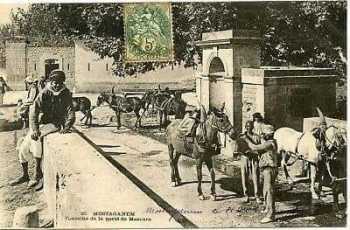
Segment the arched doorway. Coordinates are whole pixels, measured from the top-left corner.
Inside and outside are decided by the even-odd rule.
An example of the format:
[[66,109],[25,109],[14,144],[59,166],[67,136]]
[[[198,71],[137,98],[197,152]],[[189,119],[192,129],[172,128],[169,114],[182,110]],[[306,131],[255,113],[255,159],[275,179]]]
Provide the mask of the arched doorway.
[[47,78],[51,72],[52,71],[56,69],[59,69],[58,59],[47,59],[43,62],[45,63],[45,77]]
[[225,101],[225,94],[224,89],[225,91],[224,82],[225,70],[223,62],[221,61],[219,57],[216,57],[212,59],[212,60],[209,67],[209,106],[212,107],[220,108]]

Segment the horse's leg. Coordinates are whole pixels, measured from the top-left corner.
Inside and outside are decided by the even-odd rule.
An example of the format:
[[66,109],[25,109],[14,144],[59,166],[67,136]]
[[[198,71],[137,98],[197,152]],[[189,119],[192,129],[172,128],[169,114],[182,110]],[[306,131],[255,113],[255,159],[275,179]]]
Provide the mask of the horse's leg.
[[141,128],[141,122],[142,114],[140,114],[140,112],[141,108],[138,108],[135,112],[137,118],[136,121],[135,128],[137,124],[139,128],[140,126]]
[[86,110],[85,109],[83,113],[84,115],[82,122],[85,118],[85,121],[84,123],[87,127],[88,119],[88,111]]
[[174,166],[175,168],[175,177],[177,185],[180,185],[181,183],[181,178],[179,173],[178,164],[179,159],[181,155],[182,154],[176,151],[175,152]]
[[172,144],[169,144],[168,147],[169,158],[171,173],[171,186],[174,187],[176,186],[175,169],[174,162],[174,158],[173,154],[174,152],[174,148]]
[[319,199],[319,197],[317,193],[315,191],[316,174],[317,172],[316,165],[312,164],[310,164],[310,189],[312,197],[312,199]]
[[204,200],[205,198],[203,194],[201,186],[202,180],[202,168],[203,160],[201,155],[200,157],[196,159],[196,164],[197,176],[198,182],[197,189],[198,195],[200,200]]
[[89,125],[90,127],[92,124],[92,114],[90,110],[88,111]]
[[166,109],[164,112],[164,127],[165,129],[168,123],[168,115]]
[[161,131],[162,126],[163,114],[163,113],[160,109],[158,112],[160,121],[159,125],[160,123],[159,127],[159,131]]
[[294,181],[290,175],[288,171],[287,164],[288,158],[288,154],[287,152],[282,150],[281,153],[282,158],[281,163],[281,167],[283,168],[284,174],[286,179],[289,184],[293,184],[294,182]]
[[215,182],[215,171],[213,167],[213,162],[212,157],[206,157],[205,162],[207,166],[208,170],[210,174],[211,180],[211,199],[215,201],[216,199]]
[[120,111],[116,111],[117,125],[117,126],[118,131],[121,127],[121,112]]
[[339,205],[339,199],[338,201],[339,195],[339,189],[338,189],[336,184],[333,184],[332,188],[333,204],[333,210],[336,215],[338,214],[336,213],[340,210]]
[[135,129],[137,129],[140,117],[139,112],[138,110],[134,110],[134,112],[136,116],[136,121],[134,125]]

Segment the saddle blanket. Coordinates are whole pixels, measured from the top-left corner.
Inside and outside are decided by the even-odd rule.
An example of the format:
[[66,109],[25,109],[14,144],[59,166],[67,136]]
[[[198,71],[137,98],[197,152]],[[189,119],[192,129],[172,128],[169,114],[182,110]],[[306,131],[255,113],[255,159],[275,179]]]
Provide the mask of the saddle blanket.
[[182,137],[190,136],[192,130],[196,122],[195,119],[192,118],[188,115],[190,114],[186,114],[182,121],[180,123],[178,127],[177,128],[177,136],[181,138]]

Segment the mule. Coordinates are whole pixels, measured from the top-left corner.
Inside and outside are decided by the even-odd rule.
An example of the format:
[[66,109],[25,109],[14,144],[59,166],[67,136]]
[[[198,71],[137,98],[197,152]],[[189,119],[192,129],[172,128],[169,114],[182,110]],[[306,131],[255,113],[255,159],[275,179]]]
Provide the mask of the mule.
[[152,110],[156,109],[158,111],[159,123],[159,130],[160,130],[168,124],[168,115],[175,115],[175,119],[183,119],[185,115],[187,103],[182,100],[180,95],[176,93],[175,92],[175,97],[172,97],[170,93],[164,92],[160,93],[155,91],[147,93],[148,105],[152,105]]
[[97,106],[99,106],[103,103],[106,102],[114,111],[116,115],[117,121],[117,129],[120,129],[121,125],[121,113],[127,113],[134,112],[137,118],[134,126],[135,128],[142,127],[141,122],[142,114],[140,113],[141,109],[144,109],[145,103],[140,98],[136,97],[124,97],[118,96],[114,94],[101,93],[98,97],[97,100]]
[[186,142],[186,138],[179,137],[179,126],[182,120],[173,120],[166,129],[166,136],[170,161],[171,179],[172,186],[177,186],[181,184],[181,178],[179,174],[178,165],[179,158],[183,154],[192,155],[196,162],[196,168],[198,181],[197,190],[199,199],[204,200],[205,198],[203,194],[201,185],[202,183],[202,165],[205,163],[210,173],[211,181],[211,197],[214,201],[216,198],[215,183],[215,172],[213,166],[212,156],[216,155],[220,153],[220,149],[218,137],[218,132],[228,133],[231,138],[235,138],[235,132],[232,125],[229,120],[227,115],[214,108],[207,114],[202,112],[201,117],[201,121],[196,129],[196,134],[193,143]]
[[[319,199],[319,194],[316,193],[315,188],[316,176],[317,174],[323,176],[326,171],[330,173],[329,169],[326,164],[326,160],[327,156],[322,153],[317,146],[317,140],[314,136],[311,131],[306,132],[302,133],[290,128],[284,127],[277,129],[274,135],[274,139],[276,140],[278,151],[281,155],[281,166],[283,169],[286,178],[291,184],[295,181],[289,174],[287,167],[293,164],[288,164],[288,160],[292,154],[297,155],[297,159],[301,159],[305,161],[309,164],[310,170],[310,189],[313,199]],[[336,127],[331,126],[326,129],[326,147],[331,153],[334,146],[338,145],[341,141]],[[322,186],[321,182],[318,186]]]
[[86,97],[72,97],[72,105],[73,109],[75,112],[79,111],[83,113],[84,116],[80,119],[80,123],[81,122],[85,119],[84,125],[91,126],[92,124],[92,116],[91,109],[92,111],[91,105],[91,101]]
[[168,124],[168,115],[175,115],[175,119],[183,119],[185,115],[187,103],[182,100],[183,99],[173,98],[169,98],[161,103],[160,107],[158,108],[159,122],[159,130],[160,130]]

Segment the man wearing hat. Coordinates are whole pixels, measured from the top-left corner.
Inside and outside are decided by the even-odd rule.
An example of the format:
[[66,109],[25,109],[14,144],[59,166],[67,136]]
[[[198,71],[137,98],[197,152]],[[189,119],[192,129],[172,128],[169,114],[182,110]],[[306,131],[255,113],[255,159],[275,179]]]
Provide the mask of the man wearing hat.
[[253,118],[254,126],[253,133],[257,135],[262,138],[263,132],[262,128],[263,128],[264,124],[265,126],[263,115],[262,117],[261,113],[257,112],[253,114]]
[[26,82],[28,87],[28,91],[26,101],[25,103],[28,105],[34,104],[33,103],[39,92],[38,85],[38,79],[37,79],[33,76],[29,76],[25,79],[25,83]]
[[265,206],[265,210],[263,212],[267,214],[261,221],[261,223],[266,223],[274,221],[275,215],[275,206],[274,187],[275,179],[277,175],[277,147],[275,142],[273,138],[274,130],[273,125],[265,125],[262,127],[264,143],[256,145],[251,140],[247,138],[245,139],[249,147],[252,151],[256,151],[260,156],[259,162],[259,166],[262,172],[264,181],[263,186],[263,193]]
[[[35,187],[38,192],[43,186],[41,164],[43,149],[42,150],[43,142],[43,137],[51,133],[59,131],[62,133],[68,133],[75,120],[75,115],[72,106],[72,99],[71,92],[64,86],[65,76],[64,71],[55,70],[51,72],[49,77],[50,81],[50,85],[41,91],[30,108],[29,119],[30,130],[23,140],[20,140],[17,149],[19,153],[19,160],[22,166],[23,171],[23,175],[10,183],[12,186],[23,183],[28,182],[28,187]],[[28,161],[30,153],[33,154],[36,163],[35,176],[34,180],[29,181],[28,166]],[[42,113],[41,120],[39,121],[39,113]],[[39,129],[39,122],[41,124]]]

